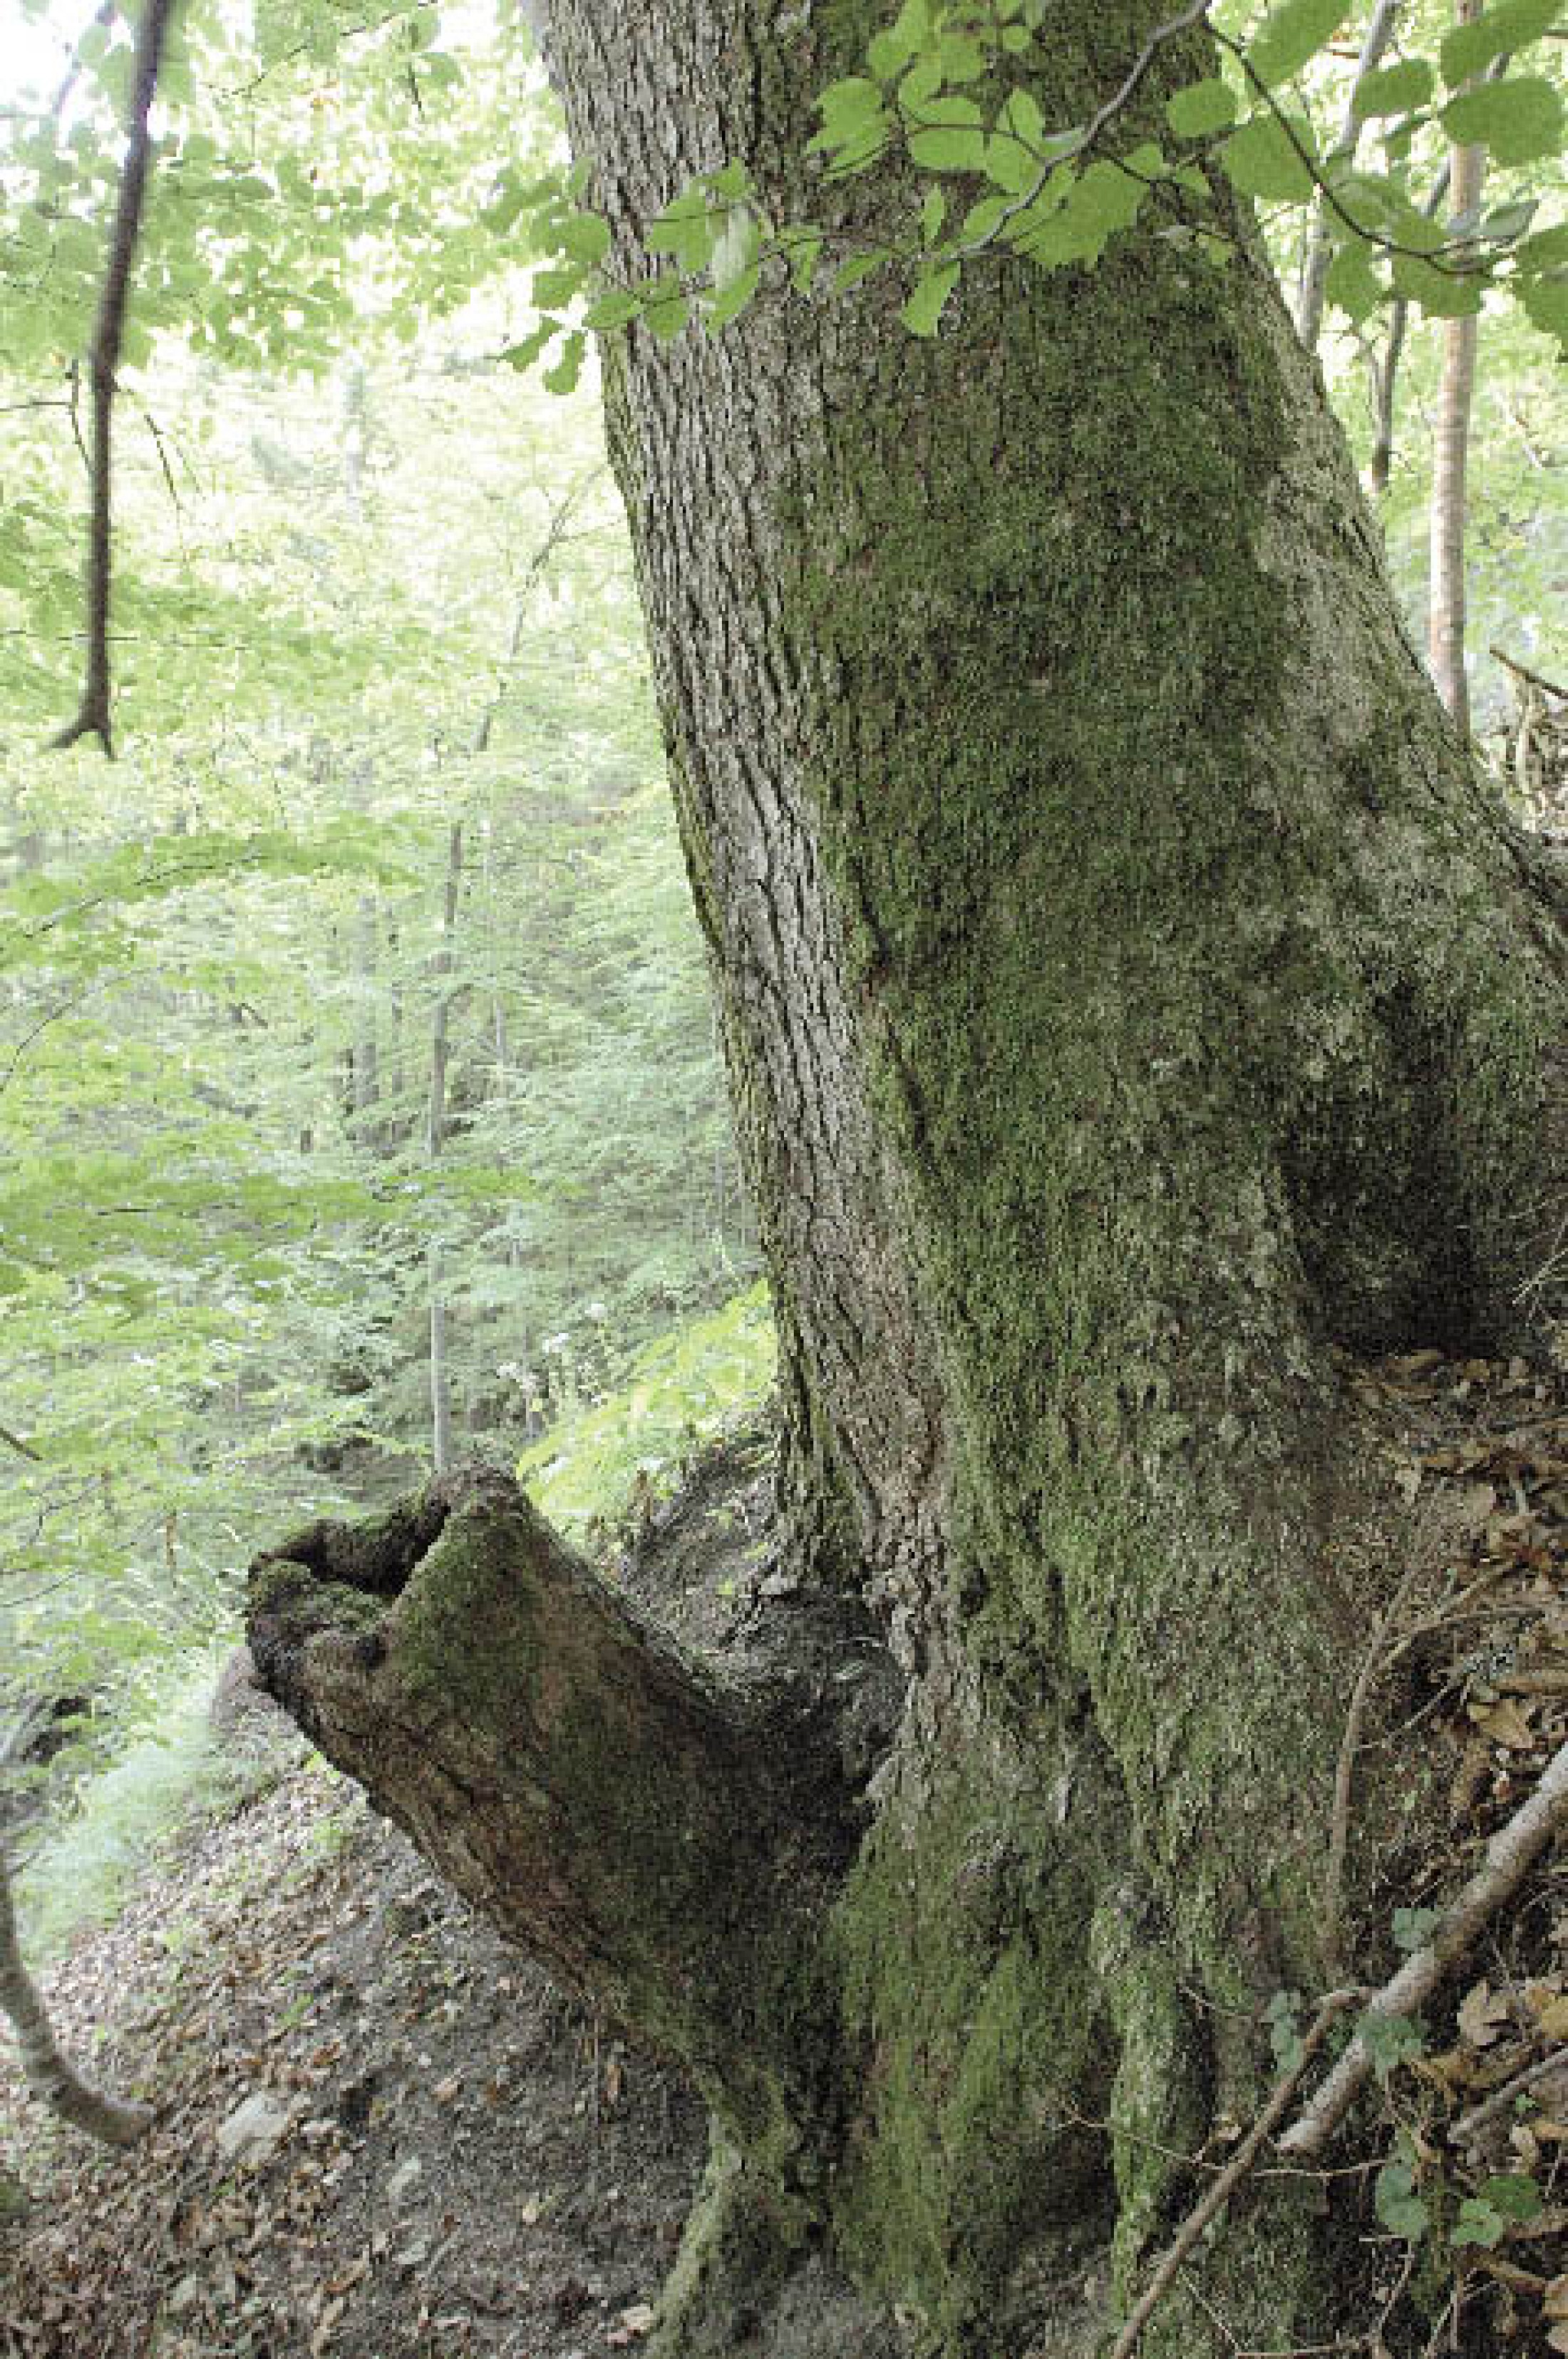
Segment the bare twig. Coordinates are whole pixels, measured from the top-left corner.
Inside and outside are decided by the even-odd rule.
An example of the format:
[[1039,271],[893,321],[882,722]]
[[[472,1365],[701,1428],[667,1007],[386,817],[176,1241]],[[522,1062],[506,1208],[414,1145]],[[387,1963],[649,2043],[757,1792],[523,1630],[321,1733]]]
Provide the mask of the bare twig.
[[28,1443],[2,1425],[0,1425],[0,1441],[5,1444],[21,1456],[36,1462],[42,1462],[40,1453]]
[[1151,2317],[1196,2245],[1250,2171],[1263,2146],[1283,2118],[1306,2070],[1337,2017],[1356,2002],[1360,1993],[1348,1990],[1333,1992],[1321,2002],[1294,2063],[1277,2081],[1264,2106],[1231,2159],[1188,2215],[1126,2321],[1110,2354],[1110,2359],[1132,2359]]
[[[49,107],[49,118],[54,125],[59,125],[84,71],[80,39],[67,71],[57,89]],[[117,13],[117,0],[101,0],[101,4],[81,37],[84,41],[87,32],[105,29],[112,25]]]
[[1568,701],[1568,690],[1551,681],[1509,656],[1495,643],[1489,647],[1489,653],[1509,670],[1530,684],[1558,699]]
[[113,409],[131,276],[143,212],[152,153],[150,118],[166,39],[178,0],[146,0],[135,47],[128,140],[91,357],[92,437],[88,582],[88,664],[81,702],[76,717],[52,743],[59,750],[96,735],[106,756],[114,754],[110,704],[109,634],[112,553],[111,495]]
[[1568,2048],[1561,2048],[1515,2074],[1482,2103],[1465,2114],[1448,2132],[1451,2144],[1465,2144],[1484,2127],[1509,2111],[1515,2098],[1550,2073],[1568,2068]]
[[[1517,1888],[1537,1857],[1568,1817],[1568,1744],[1556,1753],[1528,1801],[1488,1843],[1485,1864],[1440,1919],[1431,1940],[1414,1952],[1369,2003],[1368,2013],[1379,2018],[1406,2017],[1428,1999],[1455,1964],[1469,1952],[1484,1926]],[[1373,2059],[1364,2039],[1354,2038],[1310,2104],[1281,2142],[1281,2152],[1311,2158],[1321,2152],[1372,2073]]]

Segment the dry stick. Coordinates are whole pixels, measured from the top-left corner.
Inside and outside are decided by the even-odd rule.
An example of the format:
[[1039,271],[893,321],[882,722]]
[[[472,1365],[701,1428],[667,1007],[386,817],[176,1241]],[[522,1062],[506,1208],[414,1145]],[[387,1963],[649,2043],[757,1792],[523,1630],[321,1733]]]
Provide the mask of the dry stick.
[[[1555,698],[1568,701],[1568,690],[1557,685],[1508,655],[1500,647],[1494,643],[1489,647],[1489,654],[1514,674]],[[1533,1424],[1559,1422],[1554,1419],[1532,1420]]]
[[1452,2144],[1465,2144],[1490,2122],[1509,2110],[1514,2099],[1540,2080],[1568,2066],[1568,2048],[1561,2048],[1513,2075],[1488,2098],[1464,2114],[1447,2134]]
[[1264,2107],[1230,2161],[1187,2217],[1121,2330],[1108,2359],[1130,2359],[1156,2307],[1176,2277],[1184,2261],[1251,2169],[1259,2153],[1287,2112],[1297,2087],[1336,2017],[1361,1997],[1358,1990],[1333,1992],[1320,2003],[1314,2020],[1305,2035],[1296,2061],[1277,2082]]
[[122,171],[108,260],[92,349],[92,437],[88,580],[87,675],[77,717],[51,743],[60,750],[95,734],[106,756],[113,756],[110,701],[109,636],[112,550],[111,501],[113,408],[130,280],[144,206],[152,150],[149,123],[166,38],[178,0],[146,0],[135,46],[127,151]]
[[[1439,1920],[1431,1941],[1415,1951],[1368,2004],[1368,2013],[1379,2018],[1406,2017],[1428,1999],[1454,1965],[1469,1952],[1483,1927],[1519,1886],[1532,1864],[1568,1817],[1568,1744],[1556,1753],[1529,1799],[1487,1844],[1485,1864]],[[1370,2076],[1374,2060],[1360,2036],[1353,2039],[1308,2106],[1281,2142],[1281,2153],[1312,2157],[1321,2152]]]

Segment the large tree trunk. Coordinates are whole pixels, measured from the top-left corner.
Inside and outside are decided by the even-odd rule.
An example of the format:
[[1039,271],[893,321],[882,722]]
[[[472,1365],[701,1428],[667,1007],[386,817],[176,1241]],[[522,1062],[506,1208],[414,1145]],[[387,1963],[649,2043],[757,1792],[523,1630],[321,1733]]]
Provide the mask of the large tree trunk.
[[[815,2352],[787,2288],[792,2255],[828,2256],[926,2354],[1090,2354],[1184,2187],[1173,2156],[1252,2102],[1267,2065],[1255,2022],[1271,1991],[1319,1985],[1330,1804],[1346,1694],[1411,1537],[1344,1383],[1342,1354],[1419,1343],[1488,1345],[1513,1332],[1561,1136],[1554,1060],[1564,1025],[1561,910],[1442,712],[1397,618],[1344,448],[1272,284],[1240,225],[1241,251],[1217,269],[1178,239],[1127,236],[1088,274],[975,269],[939,340],[906,338],[891,285],[806,299],[774,288],[720,339],[632,340],[606,356],[612,450],[633,525],[678,805],[781,1323],[786,1543],[823,1623],[869,1606],[903,1680],[897,1723],[868,1785],[814,1674],[761,1704],[659,1650],[582,1567],[559,1569],[522,1509],[492,1499],[462,1545],[406,1550],[391,1611],[341,1581],[344,1537],[284,1553],[339,1564],[338,1585],[276,1562],[263,1582],[258,1654],[325,1743],[495,1911],[689,2060],[717,2111],[721,2157],[666,2302],[660,2353]],[[825,201],[803,155],[816,88],[853,66],[875,8],[780,9],[770,0],[555,0],[550,61],[622,258],[688,173],[743,155],[779,219]],[[1173,2288],[1143,2345],[1172,2359],[1329,2340],[1367,2304],[1335,2221],[1280,2182],[1205,2246],[1202,2306]],[[1162,12],[1119,0],[1053,16],[1046,114],[1082,122]],[[826,196],[863,226],[906,201],[876,180]],[[1195,35],[1148,85],[1147,106],[1203,68]],[[834,2349],[881,2348],[864,2321]]]

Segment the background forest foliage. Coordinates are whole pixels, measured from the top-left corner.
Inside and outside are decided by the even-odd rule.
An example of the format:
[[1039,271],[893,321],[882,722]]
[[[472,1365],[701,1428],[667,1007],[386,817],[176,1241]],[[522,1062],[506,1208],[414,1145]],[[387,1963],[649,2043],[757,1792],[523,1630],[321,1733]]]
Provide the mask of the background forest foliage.
[[[591,360],[568,332],[541,376],[520,367],[545,301],[560,295],[558,127],[514,11],[406,0],[358,16],[308,0],[187,9],[162,86],[158,165],[137,273],[118,414],[115,659],[121,759],[44,750],[74,707],[81,666],[82,378],[119,162],[131,14],[3,0],[18,74],[0,122],[0,1667],[6,1693],[94,1698],[93,1744],[120,1758],[33,1873],[34,1907],[63,1931],[59,1888],[98,1889],[193,1770],[213,1648],[231,1634],[244,1562],[291,1523],[376,1498],[420,1476],[431,1449],[432,1311],[456,1444],[519,1456],[549,1512],[581,1534],[668,1478],[692,1443],[767,1389],[772,1349],[661,760],[624,531],[600,446]],[[1499,757],[1513,702],[1492,644],[1552,679],[1568,677],[1568,400],[1558,346],[1517,305],[1486,300],[1468,511],[1476,729]],[[1402,351],[1391,473],[1379,503],[1394,578],[1420,636],[1441,321],[1412,314]],[[1369,461],[1388,308],[1330,316],[1320,355],[1358,458]],[[1362,17],[1345,10],[1343,38],[1316,50],[1292,99],[1326,154],[1344,118]],[[1384,168],[1423,204],[1447,151],[1420,108],[1368,122]],[[1492,174],[1489,201],[1530,208],[1562,180],[1555,153]],[[1286,286],[1302,272],[1312,211],[1263,206]],[[1410,5],[1387,63],[1435,50],[1451,12]],[[1560,92],[1563,45],[1541,43],[1530,71]]]

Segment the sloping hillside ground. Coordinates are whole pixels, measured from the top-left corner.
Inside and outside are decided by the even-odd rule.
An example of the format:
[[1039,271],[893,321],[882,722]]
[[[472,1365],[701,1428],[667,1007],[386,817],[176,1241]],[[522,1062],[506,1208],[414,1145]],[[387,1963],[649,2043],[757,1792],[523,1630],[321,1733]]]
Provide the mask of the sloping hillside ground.
[[[0,2228],[0,2355],[18,2359],[579,2359],[639,2347],[705,2153],[701,2112],[674,2077],[495,1939],[272,1714],[248,1712],[228,1741],[262,1746],[249,1799],[154,1866],[113,1929],[83,1938],[46,1983],[63,2036],[107,2085],[161,2104],[157,2128],[129,2156],[99,2153],[29,2108],[0,2047],[0,2160],[27,2182],[31,2212]],[[1433,1352],[1344,1373],[1381,1424],[1387,1481],[1431,1505],[1421,1565],[1390,1570],[1386,1625],[1367,1634],[1368,1690],[1398,1744],[1440,1767],[1447,1808],[1389,1868],[1386,1930],[1362,1964],[1373,1978],[1392,1973],[1568,1737],[1568,1385],[1557,1368],[1444,1360]],[[1378,2359],[1446,2352],[1568,2353],[1568,1842],[1558,1843],[1426,2012],[1422,2052],[1389,2059],[1381,2093],[1327,2155],[1323,2200],[1352,2210],[1384,2309],[1354,2348]],[[674,1502],[647,1515],[614,1560],[629,1584],[695,1644],[743,1649],[760,1616],[791,1609],[766,1548],[766,1435],[752,1428],[708,1452]],[[1344,1785],[1352,1813],[1368,1721],[1347,1697]],[[1194,2202],[1239,2134],[1231,2125],[1193,2163]],[[857,2358],[818,2314],[790,2347]],[[1289,2053],[1289,2007],[1275,2005],[1274,2044]],[[1324,1798],[1325,1890],[1335,1830]]]
[[[62,2043],[106,2087],[143,2092],[161,2108],[156,2129],[128,2156],[96,2149],[28,2104],[0,2036],[0,2160],[31,2192],[28,2214],[0,2224],[0,2352],[5,2359],[589,2359],[641,2343],[707,2154],[706,2116],[677,2079],[493,1935],[254,1691],[228,1695],[223,1742],[247,1755],[248,1801],[185,1838],[109,1930],[84,1936],[44,1984]],[[753,1426],[710,1449],[674,1504],[644,1513],[616,1560],[622,1573],[694,1644],[722,1647],[758,1602],[765,1513],[767,1437]]]
[[[580,2359],[634,2343],[672,2251],[706,2147],[702,2114],[676,2082],[495,1939],[347,1785],[293,1756],[275,1787],[199,1836],[147,1882],[114,1929],[82,1942],[49,1984],[61,2034],[108,2085],[143,2089],[163,2110],[152,2135],[124,2158],[28,2122],[5,2137],[5,2158],[33,2191],[32,2213],[1,2240],[0,2345],[8,2359],[229,2359],[351,2353],[361,2359],[506,2353],[510,2359]],[[0,2084],[0,2115],[18,2123],[17,2088]]]

